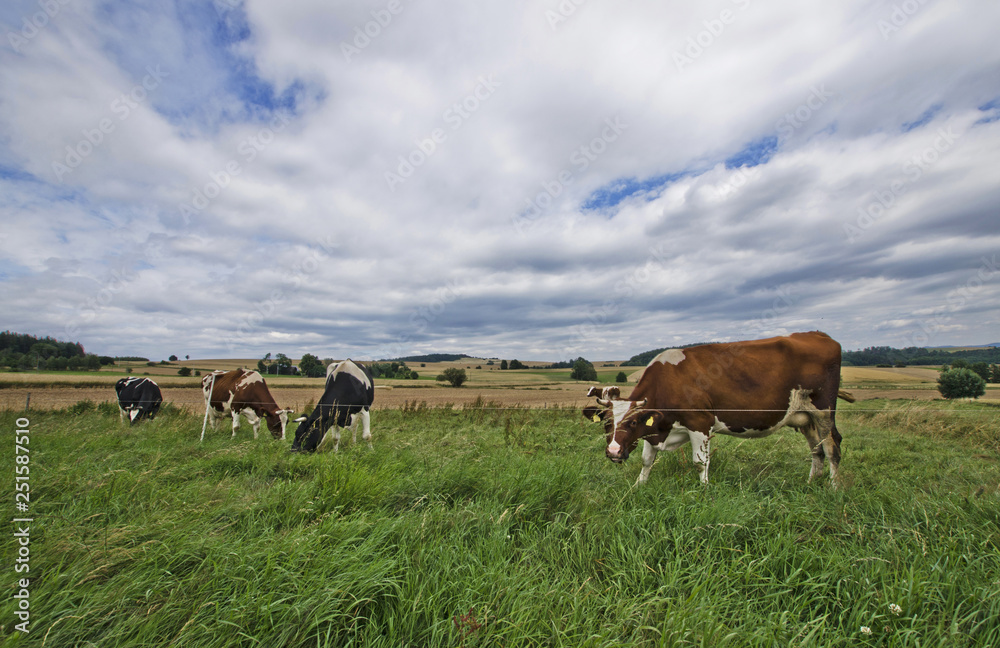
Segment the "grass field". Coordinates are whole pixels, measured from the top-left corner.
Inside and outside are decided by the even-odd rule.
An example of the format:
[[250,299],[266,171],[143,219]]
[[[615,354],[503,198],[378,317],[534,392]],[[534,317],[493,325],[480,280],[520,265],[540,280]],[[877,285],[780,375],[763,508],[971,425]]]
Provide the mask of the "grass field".
[[[114,406],[78,405],[63,411],[30,412],[30,511],[10,517],[30,515],[30,574],[14,574],[18,545],[11,529],[3,538],[8,594],[0,604],[0,645],[72,647],[359,646],[411,647],[538,646],[1000,646],[1000,409],[978,404],[867,401],[842,407],[838,423],[844,436],[843,487],[835,491],[824,481],[808,485],[809,457],[802,437],[789,430],[755,442],[716,438],[709,487],[700,486],[688,449],[662,455],[647,484],[634,488],[638,461],[617,466],[604,459],[602,434],[573,410],[493,409],[488,401],[462,410],[412,407],[372,412],[374,450],[346,443],[339,454],[292,455],[287,441],[253,440],[246,425],[235,443],[222,433],[197,443],[202,417],[167,407],[157,420],[131,428],[120,425]],[[30,636],[15,633],[18,578],[29,577]],[[12,440],[3,467],[9,484],[15,484]],[[13,441],[17,415],[7,412],[0,419]]]

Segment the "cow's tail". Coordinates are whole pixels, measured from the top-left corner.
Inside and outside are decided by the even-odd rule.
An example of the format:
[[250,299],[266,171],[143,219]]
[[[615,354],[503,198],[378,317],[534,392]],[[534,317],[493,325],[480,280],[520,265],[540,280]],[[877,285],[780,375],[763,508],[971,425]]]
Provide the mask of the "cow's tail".
[[856,402],[856,398],[850,393],[846,391],[842,390],[838,390],[837,397],[847,402],[852,403]]
[[204,437],[205,431],[207,426],[207,422],[211,405],[211,397],[214,391],[214,384],[217,374],[216,372],[213,372],[210,377],[210,382],[206,386],[206,377],[202,381],[205,394],[206,411],[203,421],[203,427],[201,433],[200,442],[202,442]]

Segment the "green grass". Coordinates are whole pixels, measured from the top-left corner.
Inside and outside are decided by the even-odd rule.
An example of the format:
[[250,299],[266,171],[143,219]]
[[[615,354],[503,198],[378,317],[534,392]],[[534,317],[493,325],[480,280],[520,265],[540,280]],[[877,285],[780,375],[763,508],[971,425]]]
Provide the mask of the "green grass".
[[[153,422],[130,428],[121,425],[112,406],[31,415],[31,635],[16,634],[13,530],[2,538],[8,595],[0,603],[0,646],[283,646],[568,646],[1000,646],[1000,446],[998,410],[975,405],[909,406],[868,401],[841,409],[844,489],[806,483],[810,460],[802,437],[789,430],[759,441],[716,438],[708,488],[700,485],[688,449],[662,455],[647,484],[634,488],[638,459],[619,467],[604,459],[601,433],[573,410],[475,409],[460,411],[420,407],[371,413],[375,450],[342,440],[340,455],[293,455],[264,431],[256,442],[245,424],[235,442],[221,429],[198,444],[202,418],[170,410]],[[9,436],[3,475],[14,486],[13,433],[16,415],[5,412],[0,419]]]

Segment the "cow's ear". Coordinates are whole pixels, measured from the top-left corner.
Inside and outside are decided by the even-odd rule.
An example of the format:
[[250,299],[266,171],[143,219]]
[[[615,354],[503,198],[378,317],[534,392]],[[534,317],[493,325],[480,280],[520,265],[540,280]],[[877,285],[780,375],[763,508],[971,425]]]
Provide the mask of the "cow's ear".
[[657,411],[651,411],[649,412],[643,412],[639,418],[643,426],[647,428],[647,432],[655,431],[658,428],[664,417],[664,413]]
[[602,419],[601,415],[603,410],[595,406],[588,406],[583,409],[582,412],[583,417],[589,420],[596,422],[600,422]]

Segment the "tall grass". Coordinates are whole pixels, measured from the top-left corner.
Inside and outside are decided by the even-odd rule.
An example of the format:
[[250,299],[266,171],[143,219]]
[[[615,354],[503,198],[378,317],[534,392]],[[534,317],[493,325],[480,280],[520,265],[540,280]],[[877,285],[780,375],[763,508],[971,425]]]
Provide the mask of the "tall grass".
[[[464,409],[412,407],[372,412],[374,451],[346,443],[339,454],[289,455],[287,443],[218,431],[197,443],[202,419],[173,410],[146,424],[126,428],[109,407],[31,414],[31,635],[14,633],[13,598],[0,603],[1,645],[90,646],[420,646],[1000,646],[1000,479],[994,411],[970,404],[957,412],[873,411],[871,400],[842,411],[844,489],[806,483],[810,460],[804,440],[792,430],[755,442],[717,437],[708,488],[700,485],[688,450],[662,454],[647,484],[635,488],[638,461],[617,467],[604,458],[601,431],[574,411],[501,407],[483,400]],[[982,436],[939,429],[955,418],[982,429]],[[2,539],[5,557],[17,552],[10,532]],[[13,431],[16,415],[0,414],[3,429]],[[3,473],[14,484],[11,449]],[[8,592],[18,577],[7,567]]]

